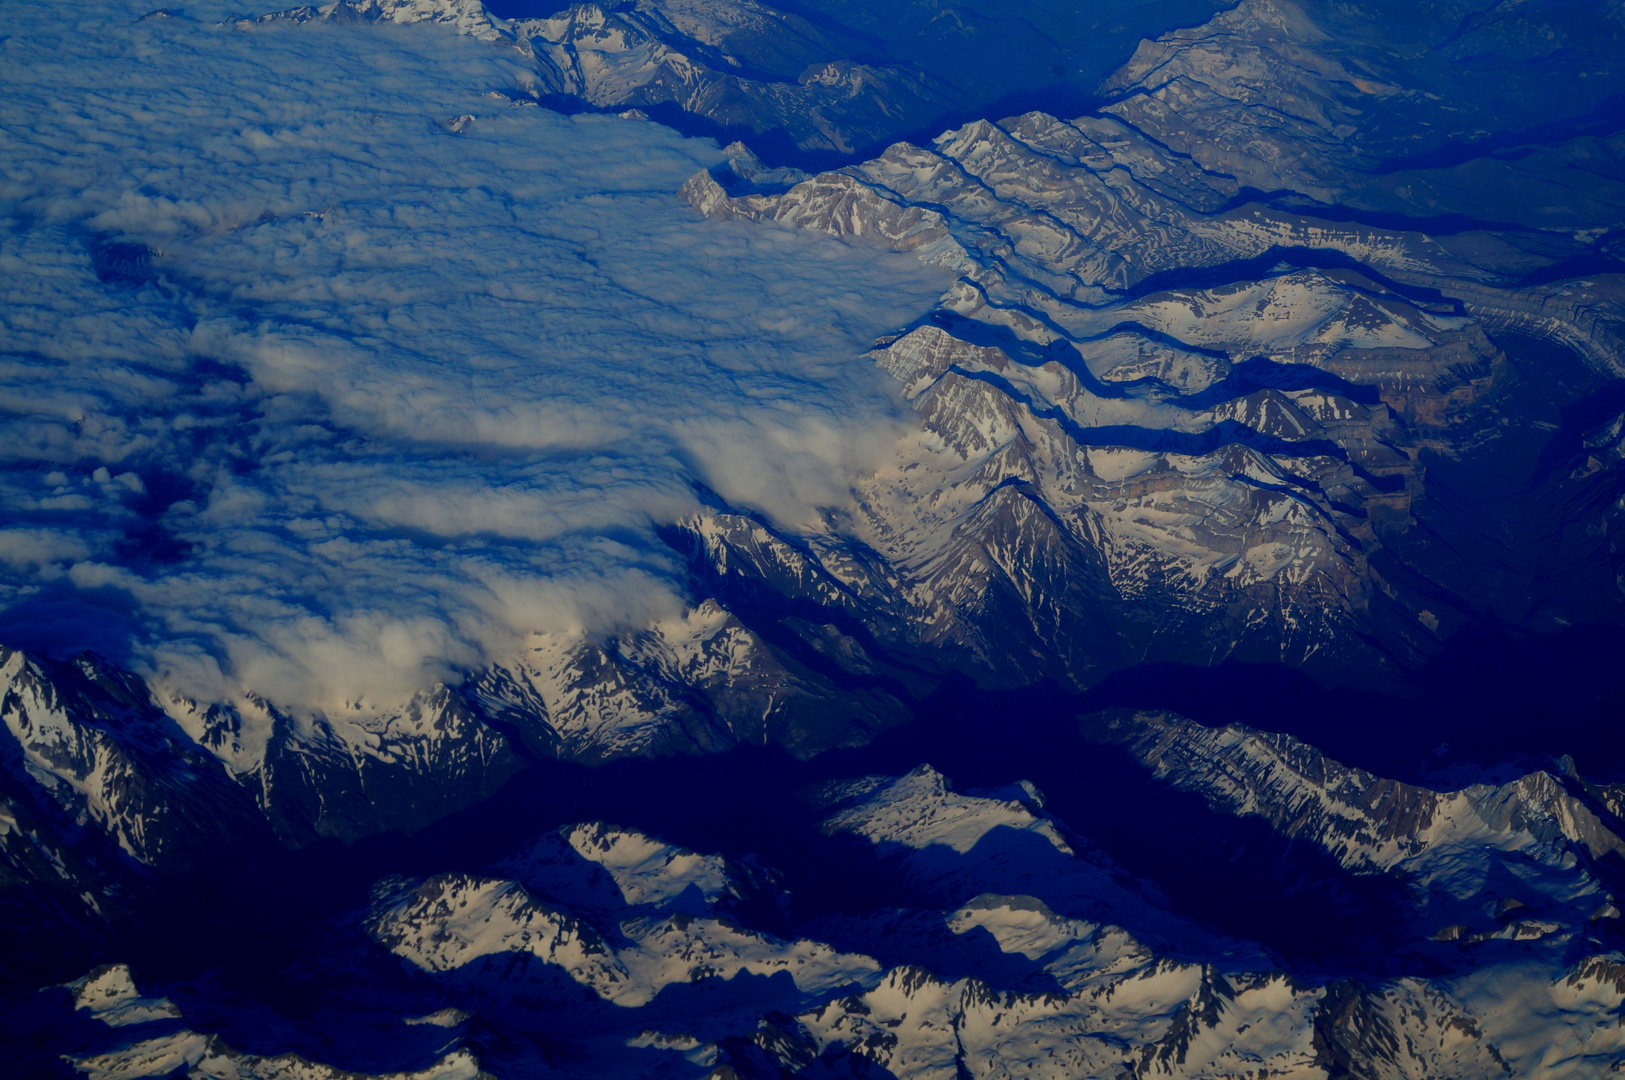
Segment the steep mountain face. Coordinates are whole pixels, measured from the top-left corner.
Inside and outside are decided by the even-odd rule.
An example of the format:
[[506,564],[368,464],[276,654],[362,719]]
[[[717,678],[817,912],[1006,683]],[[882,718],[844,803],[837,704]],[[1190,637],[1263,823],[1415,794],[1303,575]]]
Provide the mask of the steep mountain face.
[[86,655],[70,665],[49,665],[16,650],[5,650],[0,660],[0,713],[6,724],[10,781],[44,798],[78,827],[97,829],[133,861],[156,867],[185,865],[200,849],[230,831],[233,803],[239,815],[247,808],[243,799],[230,795],[225,770],[153,708],[142,683]]
[[[1625,1068],[1625,785],[1587,779],[1570,758],[1438,788],[1341,763],[1291,735],[1131,709],[1073,717],[1084,694],[1133,669],[1304,673],[1319,695],[1413,689],[1418,668],[1478,630],[1534,637],[1570,626],[1625,626],[1625,296],[1621,130],[1608,69],[1620,50],[1619,11],[1578,0],[1477,10],[1449,2],[1352,7],[1251,0],[1211,17],[1132,10],[1108,18],[1159,25],[1083,102],[1074,84],[1094,60],[1074,4],[1032,4],[1025,23],[951,4],[658,0],[493,14],[476,0],[343,0],[227,22],[222,33],[322,33],[321,23],[374,23],[470,36],[499,52],[510,83],[458,89],[522,106],[585,107],[741,139],[672,195],[732,230],[814,230],[861,250],[906,252],[956,279],[937,304],[851,359],[884,372],[911,422],[877,464],[796,528],[705,488],[657,533],[687,570],[685,611],[589,632],[550,631],[402,702],[294,709],[268,693],[197,701],[89,654],[65,661],[0,647],[0,973],[31,988],[0,1007],[0,1036],[38,1076],[472,1080],[479,1077],[1132,1077],[1589,1078]],[[110,242],[93,256],[104,281],[154,284],[153,248]],[[932,710],[975,714],[967,745],[947,747]],[[1054,110],[992,117],[985,105],[1013,94],[1045,97]],[[872,150],[950,117],[950,131]],[[961,788],[942,757],[979,771]]]
[[596,920],[660,913],[719,915],[749,920],[749,913],[767,914],[782,900],[772,875],[758,868],[668,844],[639,831],[598,822],[568,825],[542,835],[532,847],[497,864],[496,869],[535,894],[547,896]]
[[434,878],[382,894],[367,929],[374,941],[418,968],[433,972],[453,972],[478,984],[512,977],[515,954],[523,954],[550,969],[557,968],[600,999],[628,1009],[651,1003],[665,988],[709,978],[732,980],[743,973],[771,980],[783,971],[801,994],[815,994],[859,982],[874,974],[876,965],[866,957],[844,955],[814,941],[782,942],[721,920],[682,914],[621,921],[618,946],[568,915],[539,902],[514,883],[450,876]]
[[[835,746],[860,744],[907,716],[901,701],[883,688],[858,686],[813,667],[793,651],[776,648],[715,601],[707,600],[679,619],[604,640],[541,634],[527,656],[481,673],[463,688],[463,697],[481,711],[508,723],[535,754],[589,761],[628,755],[709,752],[741,744],[780,745],[802,756]],[[842,637],[833,627],[809,628],[816,641],[828,634],[838,646]]]
[[[926,764],[901,777],[872,777],[829,784],[808,794],[813,805],[831,814],[819,825],[825,835],[861,839],[900,890],[899,899],[912,907],[949,909],[968,903],[956,934],[971,931],[977,920],[969,912],[985,901],[996,904],[1000,892],[1027,897],[1052,919],[1058,911],[1083,938],[1125,926],[1139,939],[1165,948],[1209,943],[1206,935],[1166,912],[1166,901],[1156,891],[1132,880],[1090,841],[1073,833],[1044,810],[1042,793],[1025,781],[1004,790],[955,792],[942,774]],[[841,942],[863,942],[867,951],[896,955],[884,940],[896,931],[888,916],[873,917],[831,916],[817,925]]]
[[375,21],[448,23],[485,41],[517,49],[528,69],[518,80],[520,93],[571,107],[648,110],[684,130],[745,137],[759,150],[804,163],[877,150],[898,138],[936,130],[972,113],[1009,110],[1008,101],[1087,103],[1099,78],[1132,51],[1138,37],[1170,25],[1199,25],[1219,6],[1205,0],[1124,6],[1096,16],[1059,3],[1032,4],[1017,17],[969,6],[911,2],[878,6],[826,0],[813,4],[639,0],[635,3],[561,5],[531,0],[498,0],[488,7],[472,0],[340,0],[320,6],[302,6],[239,22]]
[[[1569,949],[1547,938],[1511,934],[1477,943],[1478,962],[1455,961],[1433,975],[1350,980],[1290,976],[1261,955],[1189,927],[1184,947],[1153,946],[1121,927],[1064,913],[1093,901],[1055,886],[1056,857],[1110,873],[1109,859],[1067,850],[1066,825],[1041,814],[1042,793],[1026,782],[1009,792],[957,793],[934,771],[833,782],[808,796],[825,810],[824,833],[860,835],[873,845],[930,856],[936,873],[913,898],[943,904],[814,921],[795,939],[755,929],[733,900],[742,867],[599,822],[566,826],[506,863],[530,882],[460,873],[383,880],[317,964],[291,977],[342,1024],[360,1019],[415,1051],[429,1066],[366,1075],[437,1077],[532,1074],[538,1050],[547,1062],[536,1075],[873,1076],[942,1077],[1274,1075],[1412,1077],[1583,1077],[1606,1070],[1625,1050],[1612,1016],[1625,996],[1614,951],[1572,961]],[[209,989],[178,986],[183,1002],[139,992],[127,966],[98,967],[40,1007],[58,1024],[71,1008],[82,1018],[71,1060],[90,1077],[161,1076],[178,1067],[209,1076],[338,1076],[294,1053],[250,1054],[232,1049],[227,1035],[197,1035],[184,1021],[192,1009],[211,1010]],[[1007,849],[1000,880],[1043,887],[1051,899],[975,892],[990,866],[987,841],[1034,835],[1038,846]],[[893,963],[852,947],[865,936],[881,955],[907,948],[931,964]],[[1176,719],[1139,716],[1104,722],[1108,732],[1178,724]],[[922,888],[918,867],[891,864],[901,883]],[[324,986],[335,970],[345,972],[343,991]],[[301,1045],[297,1026],[275,1036]]]
[[529,70],[520,89],[587,107],[651,109],[684,128],[737,132],[759,150],[803,161],[868,151],[979,115],[996,116],[1036,107],[1070,116],[1099,102],[1142,132],[1270,197],[1413,215],[1468,214],[1465,203],[1496,208],[1479,219],[1547,227],[1583,226],[1619,199],[1620,128],[1610,117],[1610,70],[1624,27],[1615,13],[1580,2],[1482,12],[1458,3],[1384,4],[1354,13],[1326,3],[1243,5],[1227,11],[1204,1],[1119,6],[1107,16],[1066,4],[1028,3],[1017,16],[954,3],[705,3],[659,0],[617,5],[461,0],[347,0],[266,15],[266,20],[438,22],[520,51]]
[[1557,4],[1537,10],[1503,8],[1485,14],[1454,4],[1387,5],[1375,19],[1323,4],[1245,3],[1203,25],[1142,42],[1131,59],[1101,83],[1106,112],[1210,170],[1226,173],[1271,201],[1340,205],[1425,218],[1444,213],[1553,229],[1572,228],[1620,199],[1618,160],[1620,127],[1607,104],[1609,56],[1625,30],[1616,13]]
[[1402,883],[1411,902],[1412,932],[1417,939],[1470,942],[1600,938],[1618,932],[1622,837],[1616,786],[1589,784],[1577,775],[1537,771],[1506,784],[1477,784],[1455,791],[1441,792],[1384,778],[1339,763],[1291,737],[1237,727],[1205,728],[1176,715],[1121,712],[1093,715],[1084,722],[1085,738],[1121,748],[1173,788],[1198,794],[1218,814],[1262,818],[1277,835],[1318,848],[1355,875],[1385,875]]
[[[94,1080],[178,1074],[247,1080],[351,1080],[356,1074],[308,1060],[296,1054],[258,1055],[237,1051],[217,1035],[197,1033],[183,1026],[182,1012],[169,999],[141,997],[127,965],[105,965],[60,988],[71,993],[76,1012],[90,1021],[112,1028],[134,1027],[147,1037],[131,1046],[68,1058],[79,1074]],[[490,1075],[480,1070],[476,1058],[466,1051],[453,1051],[425,1069],[379,1075],[379,1080],[486,1080]]]
[[[1170,153],[1132,127],[1103,115],[1067,122],[1032,113],[997,125],[983,121],[944,135],[928,150],[900,144],[875,161],[811,179],[778,194],[732,194],[711,174],[696,175],[684,194],[708,215],[775,221],[902,249],[959,271],[961,280],[926,324],[881,344],[870,358],[900,382],[927,435],[857,492],[857,508],[832,517],[823,549],[875,552],[900,584],[871,625],[902,625],[1012,683],[1045,676],[1084,684],[1133,661],[1271,659],[1348,674],[1419,654],[1499,602],[1494,587],[1464,587],[1422,547],[1492,530],[1504,507],[1436,525],[1430,459],[1459,458],[1501,426],[1505,390],[1519,380],[1516,333],[1539,332],[1573,345],[1607,378],[1616,377],[1620,312],[1613,282],[1517,287],[1531,266],[1529,253],[1488,234],[1434,238],[1294,215],[1253,203],[1230,209],[1236,178]],[[1606,522],[1615,481],[1545,476],[1543,490]],[[1619,617],[1611,576],[1548,601],[1574,618]],[[1113,633],[1083,635],[1068,611],[1091,610]],[[1613,555],[1570,539],[1598,569]]]
[[842,687],[767,645],[713,603],[670,625],[657,625],[623,641],[545,640],[520,662],[483,671],[462,686],[420,694],[398,710],[355,708],[346,713],[292,713],[256,697],[240,705],[209,705],[151,690],[141,679],[89,654],[64,664],[5,649],[0,665],[0,713],[7,726],[7,769],[0,792],[9,822],[0,842],[17,899],[36,887],[62,892],[62,901],[80,915],[113,914],[127,873],[191,870],[238,843],[278,842],[297,847],[326,837],[349,843],[379,832],[416,829],[488,798],[538,756],[592,762],[631,755],[715,752],[739,745],[775,745],[806,755],[837,745],[858,745],[907,717],[901,702],[883,690]]
[[[730,165],[694,176],[682,194],[709,217],[770,221],[908,252],[960,275],[935,312],[878,345],[868,358],[897,381],[921,428],[817,528],[792,535],[724,503],[669,530],[672,544],[691,557],[697,606],[682,626],[641,628],[606,642],[548,642],[471,680],[474,709],[505,718],[531,753],[592,759],[769,741],[806,753],[872,738],[949,671],[991,687],[1052,681],[1081,688],[1138,663],[1284,662],[1333,681],[1389,686],[1469,626],[1540,630],[1625,616],[1615,545],[1621,492],[1607,423],[1566,417],[1620,376],[1621,279],[1564,273],[1601,259],[1598,234],[1422,227],[1486,184],[1431,171],[1458,196],[1371,194],[1404,138],[1385,112],[1432,100],[1427,66],[1404,52],[1382,66],[1387,29],[1348,30],[1344,13],[1251,0],[1203,25],[1150,40],[1100,85],[1106,104],[1073,120],[1037,113],[957,127],[923,147],[899,142],[876,159],[818,176],[767,166],[742,143],[729,147]],[[524,57],[536,93],[567,93],[607,108],[677,101],[692,115],[746,115],[781,126],[835,114],[749,78],[842,46],[836,29],[763,7],[576,8],[550,19],[496,20],[477,5],[373,0],[266,17],[446,22]],[[1489,53],[1567,26],[1561,13],[1501,27]],[[1561,455],[1508,429],[1518,415],[1560,429]],[[1419,136],[1428,151],[1461,134],[1436,124]],[[1618,201],[1603,172],[1591,189],[1600,204]],[[1377,228],[1378,212],[1408,214],[1399,228]],[[1544,378],[1556,363],[1567,389]]]
[[400,713],[339,718],[288,716],[265,704],[259,717],[231,707],[202,708],[190,700],[173,701],[167,713],[142,681],[88,654],[69,664],[55,664],[9,649],[0,668],[0,705],[11,743],[10,797],[35,809],[67,847],[86,834],[121,851],[128,863],[161,870],[191,868],[235,840],[257,839],[268,823],[282,840],[299,845],[325,835],[349,840],[383,828],[416,827],[486,796],[518,769],[521,762],[504,741],[470,713],[459,697],[444,689],[415,699]]
[[245,30],[266,23],[324,21],[432,22],[453,24],[459,31],[516,51],[524,64],[516,104],[533,104],[538,99],[597,108],[650,110],[697,129],[712,132],[732,131],[763,137],[792,152],[849,154],[968,106],[969,98],[952,84],[908,66],[863,63],[852,58],[860,46],[847,35],[832,36],[801,16],[756,3],[725,5],[644,0],[630,5],[576,4],[544,18],[496,19],[476,0],[451,4],[421,0],[343,0],[319,7],[304,6],[236,23]]
[[142,681],[87,655],[69,664],[51,664],[15,650],[0,649],[0,718],[4,723],[0,802],[4,825],[0,838],[0,903],[7,914],[8,967],[48,963],[68,925],[92,926],[122,916],[130,893],[147,885],[152,874],[193,869],[235,841],[259,842],[265,830],[247,793],[235,785],[225,767],[154,707]]
[[839,55],[845,51],[805,20],[758,4],[721,10],[709,5],[649,4],[625,10],[582,4],[549,19],[516,21],[514,31],[562,75],[557,91],[601,107],[673,108],[721,128],[776,136],[798,151],[829,151],[846,154],[880,141],[897,128],[921,127],[943,112],[964,107],[966,98],[950,84],[905,67],[859,63]]

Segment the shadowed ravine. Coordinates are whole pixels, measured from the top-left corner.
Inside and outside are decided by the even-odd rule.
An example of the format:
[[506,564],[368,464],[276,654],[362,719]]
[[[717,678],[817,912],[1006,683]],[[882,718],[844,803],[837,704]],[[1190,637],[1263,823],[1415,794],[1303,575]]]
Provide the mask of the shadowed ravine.
[[[157,983],[193,978],[216,966],[245,992],[269,993],[276,973],[322,942],[329,921],[364,905],[372,885],[382,876],[482,871],[548,828],[579,821],[603,820],[640,829],[691,849],[756,860],[782,872],[793,899],[789,924],[831,911],[872,909],[906,902],[858,844],[819,835],[820,816],[797,795],[814,782],[871,774],[897,775],[925,762],[947,774],[959,790],[1030,780],[1047,796],[1047,809],[1132,872],[1159,885],[1177,908],[1227,934],[1260,941],[1301,971],[1353,964],[1379,975],[1386,955],[1368,950],[1389,917],[1382,884],[1355,878],[1316,854],[1290,848],[1259,823],[1213,814],[1197,798],[1168,791],[1134,762],[1079,737],[1077,715],[1115,705],[1174,709],[1212,726],[1235,722],[1295,735],[1347,764],[1421,783],[1471,759],[1459,749],[1471,740],[1480,764],[1524,762],[1529,768],[1567,752],[1585,775],[1605,775],[1622,767],[1612,729],[1618,703],[1606,659],[1625,646],[1625,635],[1584,628],[1554,638],[1461,642],[1430,663],[1422,692],[1407,698],[1344,690],[1331,694],[1300,672],[1244,665],[1144,669],[1114,677],[1083,695],[1041,690],[997,694],[950,686],[920,705],[920,718],[856,750],[834,750],[802,763],[779,750],[744,747],[711,756],[619,761],[592,767],[536,760],[491,800],[412,835],[388,834],[345,846],[326,840],[298,852],[253,851],[165,883],[138,915],[141,930],[107,947],[107,958],[127,959]],[[1284,889],[1283,877],[1313,881],[1311,889]],[[1455,724],[1438,722],[1443,702],[1451,702]],[[1563,715],[1562,731],[1537,717]]]
[[1588,1080],[1625,1065],[1625,401],[1625,10],[1614,0],[1494,5],[1306,0],[489,0],[192,1],[174,10],[88,0],[71,13],[12,3],[0,41],[0,750],[0,1075],[59,1080],[1224,1080]]

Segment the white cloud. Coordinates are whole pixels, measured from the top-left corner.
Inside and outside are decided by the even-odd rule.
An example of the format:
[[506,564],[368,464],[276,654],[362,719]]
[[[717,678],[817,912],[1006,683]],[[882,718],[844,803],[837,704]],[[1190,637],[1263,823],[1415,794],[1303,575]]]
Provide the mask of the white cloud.
[[89,556],[91,549],[83,539],[74,533],[59,530],[28,528],[0,528],[0,561],[15,568],[38,570],[84,559]]
[[[241,11],[197,3],[171,19],[138,21],[142,5],[93,0],[71,10],[31,4],[7,13],[8,88],[0,103],[0,459],[3,637],[66,649],[104,607],[131,660],[208,698],[253,689],[291,705],[385,700],[516,647],[533,630],[601,628],[666,616],[680,608],[680,571],[651,528],[694,507],[694,480],[792,524],[806,521],[890,446],[907,422],[887,379],[859,358],[871,339],[924,311],[948,282],[935,270],[803,233],[703,221],[674,197],[684,177],[721,158],[715,146],[647,123],[510,106],[483,93],[519,84],[517,58],[441,27],[271,25],[244,32],[216,25]],[[93,250],[109,241],[149,246],[154,283],[98,282]],[[444,122],[459,114],[477,118],[457,135]]]

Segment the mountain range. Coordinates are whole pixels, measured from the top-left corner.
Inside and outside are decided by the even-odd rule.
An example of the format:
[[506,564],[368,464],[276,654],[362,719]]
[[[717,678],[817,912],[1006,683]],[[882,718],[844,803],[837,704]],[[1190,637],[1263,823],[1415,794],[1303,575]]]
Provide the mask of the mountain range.
[[[213,701],[95,654],[0,647],[1,1036],[30,1074],[102,1078],[846,1077],[1594,1077],[1625,1068],[1625,770],[1615,649],[1625,638],[1625,124],[1619,75],[1625,17],[1603,3],[1341,5],[1283,0],[1145,5],[1095,19],[1065,5],[647,0],[545,12],[468,0],[345,0],[215,22],[219,35],[355,33],[470,37],[499,55],[508,83],[458,88],[493,107],[607,114],[726,144],[672,196],[719,230],[832,237],[862,257],[913,257],[951,282],[938,301],[849,361],[878,370],[902,420],[896,442],[810,521],[789,522],[688,477],[697,508],[654,523],[685,580],[682,612],[536,633],[397,702],[319,708],[270,684]],[[108,289],[156,282],[153,248],[99,248]],[[484,121],[443,119],[448,138]]]

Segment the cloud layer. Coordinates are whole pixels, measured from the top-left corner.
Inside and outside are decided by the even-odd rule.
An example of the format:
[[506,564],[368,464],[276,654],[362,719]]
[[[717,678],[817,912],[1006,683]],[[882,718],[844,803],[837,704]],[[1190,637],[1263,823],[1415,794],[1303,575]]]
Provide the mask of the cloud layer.
[[292,705],[388,700],[515,648],[528,632],[636,623],[680,608],[680,572],[651,529],[695,507],[694,481],[792,525],[807,523],[892,443],[907,421],[885,377],[858,358],[873,337],[925,311],[947,282],[910,258],[856,249],[808,234],[703,221],[673,196],[684,177],[721,159],[716,147],[634,119],[560,116],[499,97],[524,78],[517,56],[438,27],[267,25],[244,31],[218,25],[241,11],[196,4],[174,17],[141,19],[144,6],[98,0],[72,8],[14,4],[6,17],[8,89],[0,104],[0,482],[0,641],[64,651],[93,646],[208,698],[253,690]]

